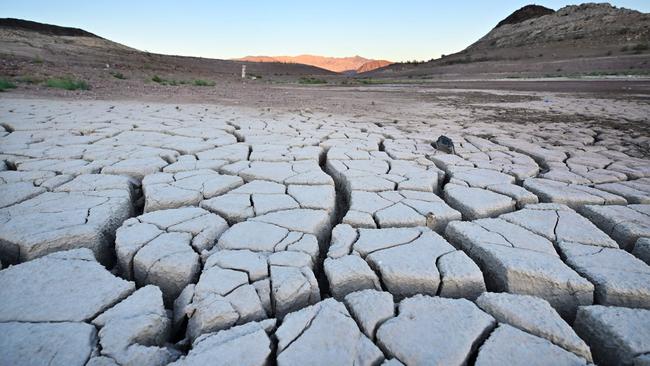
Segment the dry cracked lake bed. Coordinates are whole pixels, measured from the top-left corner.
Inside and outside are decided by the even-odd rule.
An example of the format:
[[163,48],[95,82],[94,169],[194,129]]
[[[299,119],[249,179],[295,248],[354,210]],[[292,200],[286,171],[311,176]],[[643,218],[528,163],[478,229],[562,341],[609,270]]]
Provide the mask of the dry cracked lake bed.
[[[9,98],[0,99],[0,365],[513,365],[650,365],[650,140],[647,103],[637,108],[630,100],[557,99],[551,108],[572,114],[549,114],[546,98],[513,98],[495,93],[481,104],[421,92],[417,104],[435,97],[436,108],[411,115],[401,113],[412,106],[384,98],[376,116],[346,107],[351,100],[339,99],[340,115],[301,109],[273,110],[254,106]],[[454,151],[435,144],[441,134],[453,139]]]

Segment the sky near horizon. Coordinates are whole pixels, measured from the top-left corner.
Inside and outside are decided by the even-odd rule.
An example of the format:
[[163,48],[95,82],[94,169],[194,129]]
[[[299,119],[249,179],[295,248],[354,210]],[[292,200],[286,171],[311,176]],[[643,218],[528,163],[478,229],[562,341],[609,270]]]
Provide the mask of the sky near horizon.
[[[349,1],[335,0],[318,2],[305,0],[246,1],[172,0],[115,0],[109,1],[93,0],[0,0],[0,17],[19,18],[57,25],[81,28],[105,38],[139,49],[157,53],[227,59],[249,55],[289,55],[310,54],[340,57],[358,55],[370,58],[394,61],[425,60],[460,51],[487,33],[501,20],[522,6],[534,3],[557,10],[563,6],[578,3],[556,0],[508,0],[488,1],[476,0],[442,1],[429,0],[375,1],[365,0]],[[650,13],[650,0],[612,0],[612,5]]]

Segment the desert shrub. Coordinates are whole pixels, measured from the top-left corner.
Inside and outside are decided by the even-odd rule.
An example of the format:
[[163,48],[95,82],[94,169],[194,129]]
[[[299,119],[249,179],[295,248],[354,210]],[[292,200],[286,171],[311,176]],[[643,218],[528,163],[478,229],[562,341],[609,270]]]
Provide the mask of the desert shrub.
[[193,80],[193,85],[198,86],[215,86],[215,82],[214,81],[210,81],[199,79]]
[[448,59],[442,62],[443,65],[465,64],[469,63],[478,62],[488,61],[492,59],[489,58],[484,56],[483,57],[473,58],[469,55],[467,54],[462,58]]
[[45,80],[44,79],[36,76],[28,75],[24,75],[14,79],[18,82],[28,84],[36,84],[41,83]]
[[325,80],[312,77],[302,77],[299,79],[299,83],[302,84],[325,84],[328,82]]
[[172,86],[191,84],[197,85],[199,85],[194,83],[194,81],[181,80],[167,79],[162,78],[158,75],[154,75],[151,79],[151,81],[153,81],[161,85]]
[[120,72],[115,72],[111,71],[110,73],[113,77],[123,80],[127,78]]
[[51,78],[46,81],[46,86],[54,88],[69,90],[87,90],[90,88],[89,84],[85,81],[81,80],[73,79],[69,77],[61,77],[59,78]]
[[161,85],[174,86],[183,85],[206,86],[214,86],[217,84],[213,81],[200,79],[188,80],[182,80],[166,79],[161,77],[155,74],[151,79],[151,81],[155,82]]
[[645,51],[649,49],[649,45],[647,44],[636,44],[636,45],[632,47],[632,50],[636,52],[637,53],[641,53],[639,52]]
[[9,80],[8,79],[0,78],[0,92],[3,92],[9,89],[13,89],[16,88],[16,85]]

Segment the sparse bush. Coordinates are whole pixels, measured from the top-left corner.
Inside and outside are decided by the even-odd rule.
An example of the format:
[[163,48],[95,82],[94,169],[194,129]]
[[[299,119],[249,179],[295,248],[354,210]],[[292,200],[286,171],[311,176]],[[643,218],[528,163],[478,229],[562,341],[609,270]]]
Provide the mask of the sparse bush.
[[365,78],[356,78],[355,81],[356,79],[359,83],[368,85],[369,84],[373,84],[373,82],[372,78],[367,77]]
[[631,48],[636,54],[640,53],[649,49],[649,45],[647,44],[637,44]]
[[630,49],[629,48],[626,44],[626,46],[624,46],[621,48],[621,52],[626,52]]
[[37,64],[43,64],[44,60],[39,56],[35,57],[32,61],[32,63]]
[[16,88],[16,85],[10,81],[8,79],[0,78],[0,92],[3,92],[9,89],[12,89]]
[[127,78],[120,72],[115,72],[111,71],[110,73],[113,77],[123,80]]
[[164,79],[157,75],[155,75],[150,79],[158,84],[172,86],[176,86],[180,84],[187,83],[185,82],[179,82],[175,80],[171,79]]
[[606,55],[607,56],[611,56],[612,55],[612,51],[611,50],[607,52]]
[[59,78],[51,78],[46,81],[46,86],[54,88],[69,90],[88,90],[90,87],[88,83],[82,80],[73,79],[69,77],[63,77]]
[[16,80],[17,82],[29,84],[36,84],[41,83],[45,80],[44,79],[34,76],[29,75],[25,75],[25,76],[18,77]]
[[446,60],[442,63],[445,65],[464,64],[471,63],[474,61],[479,61],[477,60],[473,60],[470,55],[465,55],[464,58],[460,58],[448,60]]
[[327,84],[327,81],[323,79],[320,79],[312,77],[302,77],[299,79],[299,83],[302,84]]
[[193,81],[193,85],[198,86],[215,86],[215,82],[213,81],[209,81],[198,79],[197,79]]
[[165,79],[155,74],[151,79],[151,81],[155,82],[161,85],[172,86],[184,85],[205,86],[212,86],[216,85],[214,81],[202,80],[203,79],[187,80],[183,80]]

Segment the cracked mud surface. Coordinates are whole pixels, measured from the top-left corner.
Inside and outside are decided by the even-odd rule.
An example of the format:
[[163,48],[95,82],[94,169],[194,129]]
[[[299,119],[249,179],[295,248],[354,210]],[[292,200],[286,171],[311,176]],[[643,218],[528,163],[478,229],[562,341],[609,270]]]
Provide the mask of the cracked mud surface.
[[[0,365],[48,364],[53,365],[295,365],[314,364],[403,365],[590,364],[645,364],[650,358],[650,137],[634,123],[617,125],[580,118],[550,123],[499,122],[489,98],[478,121],[455,100],[426,123],[415,112],[409,122],[386,119],[382,111],[376,117],[212,105],[93,101],[0,100],[0,352]],[[454,139],[454,153],[437,149],[434,143],[441,133]],[[537,98],[508,96],[509,103],[536,103]],[[642,117],[633,108],[625,113],[632,122]]]

